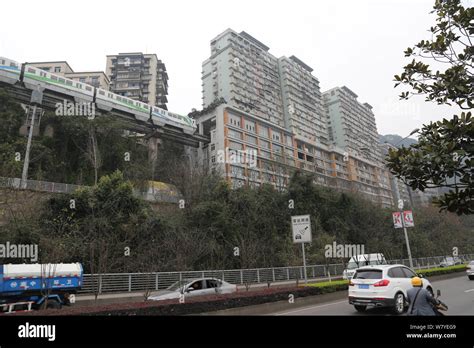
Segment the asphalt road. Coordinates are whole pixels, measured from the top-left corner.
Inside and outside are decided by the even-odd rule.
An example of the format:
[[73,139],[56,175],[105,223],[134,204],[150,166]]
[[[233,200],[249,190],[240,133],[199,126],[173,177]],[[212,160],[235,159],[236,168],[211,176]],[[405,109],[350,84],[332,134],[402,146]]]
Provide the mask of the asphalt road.
[[[470,281],[466,275],[454,278],[435,281],[432,282],[436,294],[437,289],[441,290],[441,295],[440,300],[447,304],[450,309],[444,315],[474,315],[474,281]],[[357,312],[351,304],[350,306],[346,297],[345,299],[331,302],[324,303],[272,313],[269,315],[295,315],[299,316],[303,315],[392,315],[389,310],[382,308],[375,308],[369,309],[364,313]]]

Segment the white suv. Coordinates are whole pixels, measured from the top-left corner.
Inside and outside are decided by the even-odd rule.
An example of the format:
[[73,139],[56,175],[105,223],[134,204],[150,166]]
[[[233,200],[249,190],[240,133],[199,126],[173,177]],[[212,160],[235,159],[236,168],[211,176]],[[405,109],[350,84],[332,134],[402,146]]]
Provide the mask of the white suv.
[[[384,307],[390,307],[397,314],[403,313],[408,304],[406,300],[407,298],[407,290],[412,288],[411,279],[416,276],[423,276],[417,274],[409,268],[403,265],[378,265],[376,266],[367,266],[357,269],[349,284],[349,303],[353,305],[357,311],[362,312],[366,310],[367,306]],[[427,279],[423,279],[423,287],[433,294],[433,289],[431,284]]]

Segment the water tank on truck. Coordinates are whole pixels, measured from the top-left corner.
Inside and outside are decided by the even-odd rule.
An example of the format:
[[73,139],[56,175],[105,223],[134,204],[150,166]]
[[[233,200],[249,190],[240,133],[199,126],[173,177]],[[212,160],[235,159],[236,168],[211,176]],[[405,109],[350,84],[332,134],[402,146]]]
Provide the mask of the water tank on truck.
[[20,308],[27,310],[45,308],[60,308],[64,305],[70,305],[74,294],[81,288],[83,281],[83,269],[80,263],[61,264],[12,264],[0,265],[0,312],[11,312],[16,311]]

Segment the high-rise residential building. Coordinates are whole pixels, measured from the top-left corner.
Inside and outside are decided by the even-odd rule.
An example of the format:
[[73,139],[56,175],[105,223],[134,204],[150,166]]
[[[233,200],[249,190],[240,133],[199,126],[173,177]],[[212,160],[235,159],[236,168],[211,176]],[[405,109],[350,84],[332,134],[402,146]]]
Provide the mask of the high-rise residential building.
[[322,104],[322,100],[319,85],[319,81],[316,77],[312,75],[313,69],[293,55],[290,58],[284,57],[279,58],[279,69],[283,103],[285,118],[285,127],[295,134],[296,138],[308,142],[313,145],[328,145],[328,134],[326,114]]
[[111,82],[109,89],[115,93],[159,107],[167,110],[168,81],[168,77],[165,65],[161,60],[159,60],[156,54],[145,54],[138,52],[133,53],[120,53],[117,55],[107,55],[106,72]]
[[379,137],[376,127],[375,117],[372,111],[372,106],[367,103],[362,103],[357,100],[358,96],[351,90],[348,87],[344,86],[331,89],[323,93],[323,100],[328,117],[328,124],[330,141],[337,146],[345,149],[350,152],[364,156],[372,161],[381,162],[381,152],[379,146]]
[[[278,189],[284,190],[292,173],[297,169],[314,174],[316,184],[361,193],[384,206],[393,205],[388,172],[381,163],[331,143],[329,136],[328,118],[317,78],[313,74],[313,69],[296,56],[277,58],[270,53],[268,47],[245,32],[238,33],[228,29],[211,41],[211,57],[203,62],[202,79],[204,109],[196,118],[200,134],[210,136],[211,142],[200,147],[198,151],[201,161],[208,163],[212,169],[222,174],[234,188],[246,185],[256,187],[264,183],[273,185]],[[217,105],[219,100],[224,100],[223,104]]]
[[229,28],[211,42],[211,57],[203,63],[202,81],[203,91],[203,107],[207,106],[215,100],[222,97],[231,105],[282,127],[284,126],[284,118],[279,71],[278,59],[269,53],[269,48],[245,32],[238,34]]
[[110,81],[103,71],[91,71],[75,72],[71,67],[66,61],[52,61],[50,62],[38,62],[28,63],[28,64],[57,75],[63,76],[69,79],[92,85],[92,86],[108,90]]

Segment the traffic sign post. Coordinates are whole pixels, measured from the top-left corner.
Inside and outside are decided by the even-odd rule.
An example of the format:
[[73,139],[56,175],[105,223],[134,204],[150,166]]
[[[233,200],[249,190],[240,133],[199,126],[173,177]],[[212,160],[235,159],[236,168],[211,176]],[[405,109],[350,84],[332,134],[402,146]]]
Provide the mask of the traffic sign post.
[[309,243],[312,241],[311,226],[310,215],[302,215],[298,216],[291,216],[292,223],[293,243],[301,243],[302,247],[302,251],[304,274],[305,284],[307,284],[307,276],[306,265],[305,250],[304,246],[305,242]]
[[406,243],[410,266],[413,270],[413,262],[412,257],[407,230],[407,227],[414,227],[413,214],[411,210],[407,211],[403,211],[404,202],[401,198],[398,202],[398,207],[400,211],[392,213],[394,224],[394,228],[403,228],[404,230],[405,239]]

